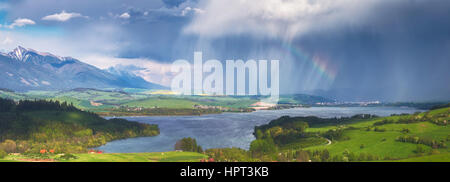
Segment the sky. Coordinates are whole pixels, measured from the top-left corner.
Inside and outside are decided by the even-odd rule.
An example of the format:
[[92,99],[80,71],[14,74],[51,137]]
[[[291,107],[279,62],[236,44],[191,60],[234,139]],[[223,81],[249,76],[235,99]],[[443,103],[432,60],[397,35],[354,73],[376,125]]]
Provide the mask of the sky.
[[147,80],[165,85],[170,85],[170,64],[177,59],[193,60],[193,51],[202,51],[204,59],[217,59],[223,61],[227,59],[280,59],[280,93],[311,93],[336,98],[341,100],[424,101],[450,100],[450,1],[446,0],[252,0],[155,0],[149,1],[139,0],[38,0],[18,0],[10,1],[0,0],[0,51],[7,52],[20,45],[24,47],[63,56],[70,56],[103,69],[117,65],[132,65],[145,68],[141,75]]

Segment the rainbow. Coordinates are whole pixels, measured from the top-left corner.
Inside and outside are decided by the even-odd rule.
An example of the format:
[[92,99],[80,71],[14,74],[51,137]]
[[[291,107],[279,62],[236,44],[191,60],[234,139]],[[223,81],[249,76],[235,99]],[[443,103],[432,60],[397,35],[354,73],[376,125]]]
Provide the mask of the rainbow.
[[306,61],[312,63],[313,69],[317,71],[320,75],[324,77],[328,80],[332,82],[336,77],[337,73],[337,69],[333,66],[330,64],[329,60],[322,56],[316,54],[312,56],[305,51],[300,47],[292,44],[284,43],[283,42],[282,47],[288,50],[291,54],[295,56],[296,59],[298,59]]

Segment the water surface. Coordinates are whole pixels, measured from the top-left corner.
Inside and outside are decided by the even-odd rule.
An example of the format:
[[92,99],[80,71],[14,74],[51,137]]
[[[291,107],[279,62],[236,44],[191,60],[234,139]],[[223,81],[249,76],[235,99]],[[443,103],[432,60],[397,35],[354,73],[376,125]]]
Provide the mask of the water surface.
[[211,148],[236,147],[248,149],[251,141],[255,139],[252,133],[255,126],[265,124],[275,119],[285,115],[294,116],[315,116],[328,118],[333,117],[351,116],[357,114],[374,114],[380,116],[388,116],[392,114],[413,113],[420,110],[404,107],[312,107],[310,108],[297,108],[281,110],[262,110],[249,113],[230,113],[214,114],[198,116],[159,116],[137,117],[121,117],[129,120],[158,125],[160,129],[160,135],[152,137],[143,137],[112,141],[104,145],[96,148],[109,153],[124,153],[147,152],[161,152],[174,150],[174,145],[176,141],[184,137],[193,137],[204,149]]

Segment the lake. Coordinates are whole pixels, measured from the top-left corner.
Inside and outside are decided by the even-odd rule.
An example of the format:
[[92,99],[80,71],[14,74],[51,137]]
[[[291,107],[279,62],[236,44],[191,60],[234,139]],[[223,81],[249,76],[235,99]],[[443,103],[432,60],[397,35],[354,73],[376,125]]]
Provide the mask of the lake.
[[97,148],[96,149],[109,153],[126,153],[149,152],[161,152],[174,150],[174,146],[177,141],[184,137],[192,137],[196,139],[198,144],[204,149],[213,148],[236,147],[244,149],[248,149],[251,141],[255,139],[252,133],[255,126],[265,124],[275,119],[285,115],[292,116],[315,116],[327,118],[336,117],[351,116],[357,114],[374,114],[380,116],[388,116],[392,114],[413,113],[420,110],[414,108],[402,107],[312,107],[310,108],[296,108],[280,110],[263,110],[247,113],[230,113],[214,114],[198,116],[156,116],[134,117],[120,117],[128,120],[158,125],[160,129],[160,135],[151,137],[139,137],[113,141]]

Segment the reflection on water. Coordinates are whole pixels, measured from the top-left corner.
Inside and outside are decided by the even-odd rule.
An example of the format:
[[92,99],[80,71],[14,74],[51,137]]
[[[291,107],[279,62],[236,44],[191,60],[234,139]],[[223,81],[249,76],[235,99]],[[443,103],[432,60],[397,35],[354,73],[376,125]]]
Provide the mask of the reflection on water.
[[413,113],[420,110],[412,108],[388,107],[313,107],[311,108],[297,108],[281,110],[264,110],[248,113],[231,113],[215,114],[199,116],[161,116],[139,117],[122,117],[129,120],[158,125],[160,129],[160,135],[152,137],[143,137],[112,141],[103,146],[96,148],[105,152],[114,153],[154,152],[170,151],[174,149],[174,145],[176,141],[184,137],[193,137],[204,149],[211,148],[236,147],[248,149],[251,141],[254,140],[253,132],[254,126],[265,124],[272,120],[285,115],[294,116],[342,117],[343,116],[351,116],[357,114],[374,114],[380,116],[388,116],[392,114]]

